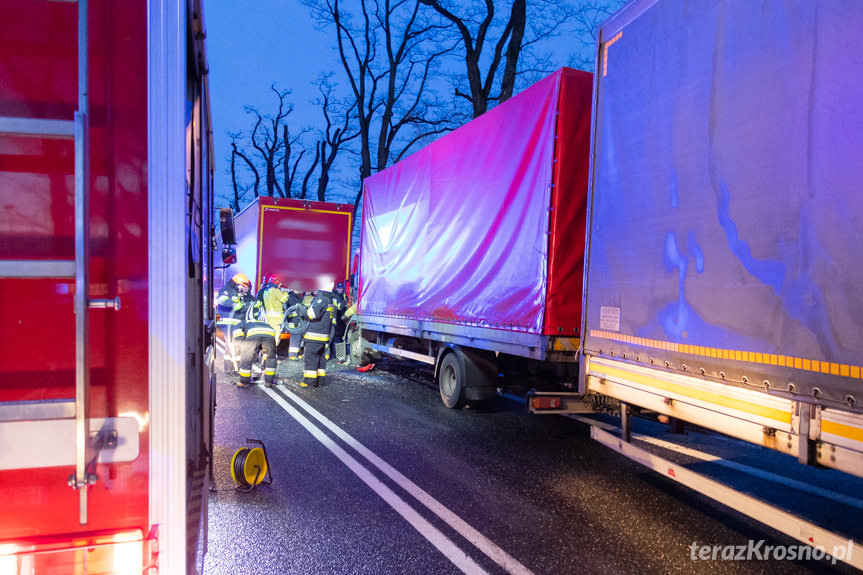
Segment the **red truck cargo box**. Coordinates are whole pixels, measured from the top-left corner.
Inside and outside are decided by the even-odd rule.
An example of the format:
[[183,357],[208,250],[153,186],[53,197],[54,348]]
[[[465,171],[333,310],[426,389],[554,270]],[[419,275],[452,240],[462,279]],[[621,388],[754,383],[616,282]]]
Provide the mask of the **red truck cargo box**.
[[348,277],[353,205],[266,197],[259,197],[236,216],[234,221],[237,244],[237,262],[226,270],[226,279],[239,272],[246,274],[258,287],[266,274],[277,274],[286,286],[303,291],[315,291],[320,277],[326,277],[335,282],[345,281]]
[[592,74],[564,68],[487,113],[365,181],[361,251],[360,312],[367,316],[398,317],[488,327],[541,335],[576,335],[580,332],[585,221],[585,200],[587,191]]

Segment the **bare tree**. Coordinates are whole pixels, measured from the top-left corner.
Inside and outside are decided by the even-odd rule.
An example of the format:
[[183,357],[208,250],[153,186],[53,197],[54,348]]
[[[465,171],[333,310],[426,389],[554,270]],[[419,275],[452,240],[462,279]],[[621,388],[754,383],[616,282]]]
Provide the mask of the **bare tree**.
[[[319,201],[325,201],[325,196],[330,177],[330,173],[341,148],[350,141],[356,139],[360,134],[359,130],[351,130],[355,115],[356,101],[333,101],[333,87],[330,81],[331,74],[325,74],[318,80],[318,88],[322,96],[317,102],[321,107],[325,123],[325,127],[317,144],[316,160],[320,159],[320,174],[318,178],[318,185],[317,196]],[[337,115],[341,117],[341,123],[334,127],[331,115]]]
[[[471,4],[465,6],[452,0],[418,0],[423,4],[430,7],[445,20],[452,23],[458,32],[463,52],[468,89],[466,93],[457,86],[454,94],[470,101],[474,119],[487,111],[491,102],[504,102],[513,95],[517,78],[520,73],[519,64],[527,48],[558,33],[560,27],[572,17],[572,7],[567,1],[535,0],[529,4],[524,0],[511,0],[504,18],[497,18],[496,7],[506,3],[501,0],[484,0],[484,8],[478,8]],[[485,72],[480,68],[487,62]],[[491,39],[494,34],[497,38],[496,42]],[[461,15],[456,13],[456,8],[460,9]]]
[[[443,26],[430,23],[419,15],[420,0],[305,0],[321,28],[333,26],[342,64],[354,101],[360,144],[360,171],[362,180],[373,172],[385,168],[393,159],[401,156],[424,137],[452,129],[455,124],[445,107],[436,102],[429,88],[429,79],[435,74],[440,59],[455,47],[440,47],[436,41]],[[354,199],[355,212],[361,197],[361,188]],[[345,1],[351,6],[344,8]]]
[[595,64],[595,52],[599,29],[601,23],[626,4],[626,0],[580,0],[573,11],[574,37],[579,39],[580,47],[572,55],[570,59],[570,65],[579,69],[592,70]]
[[306,199],[309,187],[309,184],[314,172],[320,157],[320,147],[316,145],[315,152],[315,157],[310,167],[307,171],[302,184],[301,188],[301,192],[299,196],[302,199]]
[[277,176],[277,170],[280,163],[284,162],[287,170],[287,158],[280,159],[280,153],[287,143],[280,136],[281,128],[292,111],[294,106],[285,101],[291,90],[277,90],[274,84],[271,89],[279,99],[278,109],[275,115],[263,115],[255,108],[251,106],[244,107],[247,113],[255,116],[256,120],[251,136],[251,144],[257,152],[264,166],[267,195],[274,196],[286,197],[286,193],[279,184]]
[[[311,130],[307,128],[303,128],[297,135],[291,136],[288,126],[286,124],[283,128],[284,155],[282,160],[284,177],[284,189],[286,197],[293,197],[294,184],[300,163],[307,150],[301,146],[297,155],[293,154],[301,144],[302,136]],[[316,162],[308,169],[314,170]]]
[[[244,152],[239,149],[237,143],[243,137],[239,134],[229,134],[232,140],[231,143],[232,148],[231,157],[231,168],[232,184],[234,197],[232,205],[235,212],[240,211],[240,204],[245,192],[251,189],[254,193],[256,199],[260,194],[260,175],[255,165]],[[236,162],[237,157],[241,159],[254,177],[254,186],[243,186],[239,181],[237,173]]]

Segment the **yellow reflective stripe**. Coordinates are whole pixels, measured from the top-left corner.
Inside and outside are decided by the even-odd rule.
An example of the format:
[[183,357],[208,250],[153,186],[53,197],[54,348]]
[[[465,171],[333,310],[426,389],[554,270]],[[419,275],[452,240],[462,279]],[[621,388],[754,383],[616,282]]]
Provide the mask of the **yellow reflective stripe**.
[[237,325],[241,323],[241,319],[235,318],[222,318],[219,322],[228,325]]
[[239,372],[240,376],[243,377],[247,377],[251,376],[251,370],[246,370],[240,369]]
[[245,335],[243,330],[236,330],[233,334],[233,335],[235,338],[244,337]]
[[842,437],[863,443],[863,429],[859,429],[854,427],[839,423],[822,419],[821,424],[821,432]]
[[326,342],[329,338],[329,334],[323,334],[309,333],[307,332],[303,337],[308,340],[315,341]]
[[313,370],[304,370],[304,374],[303,372],[304,377],[312,378],[316,378],[319,376],[318,375],[317,371]]
[[316,319],[316,314],[311,306],[307,310],[307,314],[310,320],[311,319]]
[[317,370],[317,374],[319,377],[323,377],[326,376],[326,370],[322,369]]
[[265,328],[259,327],[257,328],[253,328],[248,331],[246,335],[250,337],[258,335],[265,335],[274,336],[274,331],[270,328]]
[[276,369],[266,369],[264,373],[266,374],[264,375],[273,375],[276,373]]
[[694,389],[689,387],[653,378],[606,366],[598,366],[592,363],[591,370],[610,376],[615,376],[642,384],[657,389],[672,392],[687,397],[707,402],[786,423],[791,423],[791,413],[777,409],[759,405],[749,402],[724,396],[716,393]]
[[556,351],[577,351],[579,343],[579,338],[556,337],[552,337],[552,349]]
[[799,370],[835,375],[857,379],[863,379],[863,367],[859,366],[774,354],[708,347],[643,338],[618,333],[599,330],[590,330],[590,336],[632,345],[679,353],[765,365],[775,365],[792,368]]

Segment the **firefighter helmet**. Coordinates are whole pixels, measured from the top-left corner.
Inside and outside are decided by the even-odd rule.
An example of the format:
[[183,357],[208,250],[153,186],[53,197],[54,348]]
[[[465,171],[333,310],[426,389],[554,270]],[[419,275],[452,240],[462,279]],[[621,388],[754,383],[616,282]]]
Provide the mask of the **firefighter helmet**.
[[251,288],[251,282],[246,275],[242,273],[238,273],[232,277],[232,281],[239,286],[244,285]]
[[272,284],[276,286],[280,286],[281,282],[278,276],[274,274],[270,274],[270,275],[265,276],[264,281],[265,284]]

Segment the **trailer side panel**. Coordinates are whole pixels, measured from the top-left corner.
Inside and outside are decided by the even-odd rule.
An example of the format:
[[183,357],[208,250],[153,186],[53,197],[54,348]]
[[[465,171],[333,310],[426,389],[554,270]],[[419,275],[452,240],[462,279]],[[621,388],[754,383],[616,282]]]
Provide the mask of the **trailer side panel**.
[[863,176],[863,61],[859,30],[863,29],[863,6],[858,2],[690,2],[668,0],[637,4],[603,27],[597,77],[586,309],[585,350],[590,354],[667,367],[665,371],[699,373],[717,381],[782,390],[842,403],[863,400],[863,265],[863,204],[860,193]]

